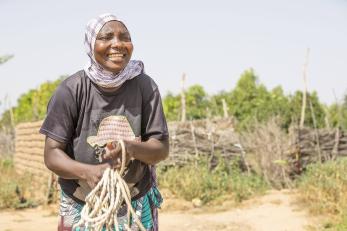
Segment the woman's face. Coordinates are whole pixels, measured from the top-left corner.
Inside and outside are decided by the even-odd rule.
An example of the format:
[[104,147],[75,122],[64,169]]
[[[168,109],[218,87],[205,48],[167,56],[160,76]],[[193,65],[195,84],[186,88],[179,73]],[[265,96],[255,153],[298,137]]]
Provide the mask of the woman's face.
[[105,69],[111,72],[116,73],[120,72],[128,63],[131,57],[133,49],[133,44],[132,44],[130,35],[127,29],[121,22],[117,21],[108,21],[102,28],[98,34],[96,38],[94,49],[94,56],[96,61]]

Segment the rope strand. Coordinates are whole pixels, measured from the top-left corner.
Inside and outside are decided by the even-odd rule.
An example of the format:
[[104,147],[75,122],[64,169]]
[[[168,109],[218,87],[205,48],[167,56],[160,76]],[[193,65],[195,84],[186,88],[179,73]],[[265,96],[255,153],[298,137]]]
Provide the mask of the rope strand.
[[130,231],[130,221],[131,215],[138,228],[142,231],[146,231],[139,218],[132,207],[131,202],[130,190],[129,190],[128,186],[122,177],[125,170],[126,158],[126,152],[123,140],[119,140],[118,143],[121,147],[122,151],[122,158],[121,167],[119,170],[108,168],[105,170],[101,179],[93,190],[87,195],[85,204],[81,212],[81,218],[79,222],[73,226],[73,230],[78,227],[83,226],[91,230],[99,231],[106,227],[106,230],[112,230],[114,226],[116,231],[119,231],[119,224],[117,218],[117,213],[124,200],[127,207],[127,224],[124,224],[124,228]]

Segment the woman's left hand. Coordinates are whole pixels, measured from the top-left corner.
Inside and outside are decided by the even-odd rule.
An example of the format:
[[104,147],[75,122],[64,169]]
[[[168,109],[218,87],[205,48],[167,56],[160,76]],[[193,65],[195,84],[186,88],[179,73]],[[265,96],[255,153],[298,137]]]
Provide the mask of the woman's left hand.
[[[122,158],[122,147],[120,143],[116,141],[113,142],[109,143],[108,143],[105,148],[105,152],[103,155],[103,159],[106,160],[110,160],[111,162],[111,164],[114,168],[119,169],[121,168]],[[126,167],[129,163],[131,159],[131,158],[130,154],[126,151],[126,146],[125,148],[125,154],[126,159],[125,161],[125,165]],[[124,145],[126,145],[125,142]]]

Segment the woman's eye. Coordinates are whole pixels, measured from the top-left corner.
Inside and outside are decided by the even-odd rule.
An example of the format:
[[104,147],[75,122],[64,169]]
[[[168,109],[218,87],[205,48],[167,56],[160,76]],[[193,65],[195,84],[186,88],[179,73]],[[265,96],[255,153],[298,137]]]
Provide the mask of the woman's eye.
[[104,41],[110,40],[114,37],[111,36],[102,36],[96,39]]
[[130,36],[124,35],[126,36],[121,36],[120,40],[126,42],[130,42],[131,40]]
[[[117,40],[120,41],[127,42],[131,42],[131,39],[129,35],[119,35],[121,36],[117,37]],[[106,36],[101,36],[96,39],[98,40],[105,41],[109,41],[115,38],[114,37],[113,35],[104,35]]]

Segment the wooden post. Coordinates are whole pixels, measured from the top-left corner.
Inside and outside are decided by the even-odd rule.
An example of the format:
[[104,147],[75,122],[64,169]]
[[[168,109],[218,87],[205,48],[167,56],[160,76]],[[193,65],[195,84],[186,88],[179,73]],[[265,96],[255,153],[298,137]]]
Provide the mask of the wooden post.
[[13,130],[14,132],[15,128],[14,116],[12,107],[9,108],[10,113],[11,127]]
[[215,155],[215,149],[214,136],[214,132],[211,126],[209,129],[209,131],[208,135],[211,141],[211,153],[208,164],[208,167],[210,171],[212,170],[212,166]]
[[224,116],[224,118],[228,118],[229,117],[228,112],[228,107],[224,98],[223,97],[222,101]]
[[5,130],[5,133],[11,137],[12,142],[10,142],[6,145],[7,149],[7,153],[13,153],[15,150],[15,144],[14,140],[15,136],[15,124],[13,112],[13,109],[11,105],[11,101],[8,95],[6,95],[4,100],[4,104],[6,108],[7,106],[9,111],[10,117],[10,127],[6,126],[4,126]]
[[242,143],[237,143],[239,144],[234,144],[235,147],[239,148],[241,152],[240,155],[242,163],[246,169],[249,176],[251,173],[250,168],[248,163],[246,159],[246,153],[242,145],[240,144]]
[[34,91],[32,98],[33,96],[33,109],[32,107],[33,112],[33,116],[36,122],[39,118],[38,105],[38,91],[36,91],[35,93]]
[[308,61],[310,49],[308,47],[307,49],[305,63],[304,62],[303,70],[304,88],[303,93],[302,108],[301,113],[300,128],[301,130],[304,126],[305,116],[306,105],[307,101],[307,73]]
[[333,148],[331,154],[333,160],[336,160],[339,154],[340,136],[340,126],[341,122],[342,106],[339,105],[337,97],[334,89],[333,88],[333,92],[336,104],[338,116],[338,118],[335,135],[335,143]]
[[333,90],[333,94],[334,96],[337,109],[337,127],[339,128],[341,124],[342,110],[342,105],[339,105],[339,102],[334,89]]
[[186,120],[186,106],[185,89],[185,85],[186,75],[184,72],[181,79],[181,122],[185,122]]
[[211,119],[212,115],[211,116],[211,111],[208,106],[207,108],[206,106],[206,117],[207,119]]
[[332,158],[331,156],[332,161],[333,160],[336,160],[339,154],[339,150],[340,138],[340,128],[338,127],[336,128],[335,137],[335,143],[331,153]]
[[324,120],[325,122],[325,126],[329,131],[331,127],[330,124],[329,120],[330,116],[328,109],[325,105],[324,108],[325,116]]
[[15,126],[13,111],[11,104],[11,101],[8,95],[6,95],[4,101],[4,105],[6,108],[7,106],[10,114],[10,122],[11,128],[14,132]]
[[190,121],[191,132],[192,136],[193,144],[194,144],[195,156],[196,160],[198,159],[199,155],[199,153],[196,140],[195,132],[195,128],[192,121]]
[[[316,119],[312,103],[313,102],[309,99],[311,114],[313,121],[314,128],[316,141],[316,146],[318,154],[319,162],[320,163],[322,163],[322,157],[320,145],[319,135],[317,125]],[[327,160],[327,157],[325,157],[325,160]]]

